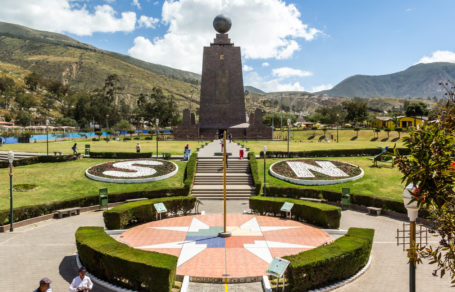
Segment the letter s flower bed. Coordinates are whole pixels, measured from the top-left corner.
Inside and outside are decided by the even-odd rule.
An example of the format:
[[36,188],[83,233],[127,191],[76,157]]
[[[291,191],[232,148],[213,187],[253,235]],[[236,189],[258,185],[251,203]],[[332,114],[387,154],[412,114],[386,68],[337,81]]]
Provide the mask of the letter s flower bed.
[[175,280],[177,260],[177,257],[171,255],[148,251],[144,251],[132,248],[115,240],[105,233],[103,227],[80,227],[76,232],[76,242],[79,258],[82,264],[87,268],[89,272],[101,279],[118,286],[139,291],[148,291],[167,292],[171,291]]
[[290,284],[292,292],[309,291],[307,290],[323,287],[346,279],[354,275],[368,263],[372,246],[374,235],[374,229],[350,228],[345,236],[339,238],[329,245],[322,246],[290,256],[283,257],[291,262],[287,270],[286,276]]

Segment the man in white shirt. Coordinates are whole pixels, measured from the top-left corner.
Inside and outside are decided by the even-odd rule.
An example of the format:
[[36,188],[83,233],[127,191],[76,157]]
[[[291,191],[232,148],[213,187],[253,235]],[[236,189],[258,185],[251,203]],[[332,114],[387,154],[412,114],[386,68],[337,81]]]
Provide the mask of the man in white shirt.
[[86,277],[86,272],[87,272],[85,267],[81,267],[79,270],[79,275],[73,279],[73,280],[69,288],[69,291],[74,292],[90,291],[93,287],[93,284],[91,280],[87,275]]

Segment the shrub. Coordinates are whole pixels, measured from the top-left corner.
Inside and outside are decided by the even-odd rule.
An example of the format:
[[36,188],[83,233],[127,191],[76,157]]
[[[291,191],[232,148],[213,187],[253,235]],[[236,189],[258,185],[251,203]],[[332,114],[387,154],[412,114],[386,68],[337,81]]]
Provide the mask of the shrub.
[[196,197],[192,196],[181,196],[179,197],[159,198],[143,201],[132,202],[121,205],[106,211],[103,214],[105,224],[107,229],[123,229],[132,224],[137,224],[144,223],[156,220],[156,211],[152,204],[163,202],[169,212],[176,214],[179,212],[186,214],[194,208],[196,201]]
[[[77,156],[73,155],[61,155],[57,156],[36,156],[13,161],[13,166],[22,166],[34,164],[38,163],[59,162],[63,162],[75,160],[77,159]],[[0,161],[0,168],[5,168],[9,167],[9,162],[7,161]]]
[[116,285],[127,288],[142,291],[152,291],[167,292],[171,291],[175,280],[177,262],[178,258],[171,255],[148,251],[145,251],[133,248],[119,242],[105,233],[102,227],[80,227],[75,233],[78,254],[82,264],[92,273],[97,277]]
[[[20,221],[52,213],[58,210],[73,207],[85,207],[99,204],[99,196],[97,195],[88,196],[74,199],[30,206],[25,206],[14,209],[14,222]],[[120,193],[109,194],[109,203],[124,201],[128,199],[141,198],[153,198],[177,196],[186,196],[189,192],[184,188],[175,188],[171,189],[166,189]],[[9,223],[9,209],[4,210],[0,210],[0,225]]]
[[124,136],[123,141],[131,141],[132,140],[131,137],[125,137]]
[[260,181],[258,171],[258,167],[256,157],[254,152],[249,152],[248,154],[250,169],[252,174],[253,182],[253,183],[255,187],[255,191],[256,195],[259,195],[261,191],[262,186],[262,182]]
[[293,292],[305,291],[325,286],[335,282],[349,278],[366,265],[369,259],[374,236],[374,229],[350,228],[345,236],[339,238],[329,245],[322,246],[290,256],[283,257],[291,261],[286,274]]
[[101,140],[98,138],[92,138],[92,141],[96,142]]
[[133,152],[90,152],[90,158],[105,158],[109,159],[113,158],[124,159],[145,158],[150,158],[154,155],[153,154],[152,152],[143,152],[139,153]]
[[249,206],[252,211],[260,213],[261,215],[271,213],[275,215],[281,213],[280,210],[284,202],[291,202],[295,204],[292,210],[292,213],[296,219],[302,219],[308,222],[324,228],[338,228],[340,223],[341,213],[341,208],[339,207],[321,203],[305,201],[287,198],[267,197],[255,196],[257,197],[250,197]]
[[134,137],[134,140],[140,140],[140,138],[141,137],[138,136]]
[[[303,157],[340,157],[363,156],[371,156],[378,155],[381,151],[377,148],[366,148],[362,149],[340,149],[320,150],[306,151],[290,152],[288,156],[292,158]],[[285,151],[267,151],[267,158],[287,158],[289,153]],[[409,149],[405,148],[397,148],[400,154],[405,155],[409,154]],[[260,156],[262,159],[263,155],[263,151],[261,151]]]
[[145,140],[153,140],[152,136],[147,136],[146,135]]
[[186,190],[187,188],[188,192],[189,192],[193,183],[194,178],[197,168],[197,157],[198,157],[197,153],[192,153],[187,163],[184,176],[184,185]]

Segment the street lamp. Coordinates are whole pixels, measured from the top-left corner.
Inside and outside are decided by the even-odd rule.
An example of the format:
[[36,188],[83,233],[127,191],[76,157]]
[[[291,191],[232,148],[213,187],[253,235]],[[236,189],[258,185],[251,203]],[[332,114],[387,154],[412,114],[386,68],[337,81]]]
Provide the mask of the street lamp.
[[266,156],[267,146],[264,145],[263,147],[264,159],[264,180],[263,195],[266,196]]
[[109,114],[106,114],[106,130],[108,138],[109,136],[109,126],[108,122],[109,118]]
[[49,120],[50,119],[46,118],[46,138],[47,154],[48,157],[49,153],[49,149],[48,145],[49,147],[48,140],[48,132]]
[[159,119],[157,117],[156,122],[156,158],[158,158],[158,135],[159,131],[158,127],[159,123]]
[[10,183],[10,232],[13,232],[13,225],[14,221],[13,214],[13,167],[14,157],[14,153],[13,151],[9,151],[8,154],[9,169]]
[[412,201],[413,197],[413,194],[418,187],[412,184],[408,184],[405,188],[403,192],[403,200],[405,207],[407,211],[410,222],[410,251],[411,258],[409,262],[409,292],[415,292],[415,270],[416,266],[415,257],[415,252],[416,230],[416,220],[418,216],[419,207],[416,200]]
[[336,114],[337,118],[336,122],[337,132],[337,143],[339,143],[339,130],[338,132],[339,124],[339,114]]
[[290,155],[289,151],[290,135],[290,131],[291,119],[289,118],[287,119],[288,133],[287,149],[287,153],[288,159]]

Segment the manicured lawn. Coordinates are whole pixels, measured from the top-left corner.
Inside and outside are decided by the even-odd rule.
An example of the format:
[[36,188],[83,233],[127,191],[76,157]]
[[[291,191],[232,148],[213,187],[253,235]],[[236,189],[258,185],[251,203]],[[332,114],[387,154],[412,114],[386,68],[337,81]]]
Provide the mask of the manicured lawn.
[[[85,176],[85,170],[89,167],[101,163],[114,160],[100,159],[81,159],[76,161],[56,163],[45,163],[16,167],[14,169],[13,184],[35,184],[40,187],[36,190],[25,192],[14,192],[13,196],[14,207],[46,203],[98,194],[99,188],[107,187],[110,193],[128,192],[168,188],[183,187],[183,179],[186,163],[179,161],[173,161],[178,165],[179,169],[178,173],[169,179],[154,182],[137,184],[125,184],[105,183],[92,180]],[[4,168],[0,170],[0,176],[4,178],[0,182],[0,210],[9,208],[9,190],[8,169]]]
[[[388,198],[393,200],[402,201],[402,194],[404,186],[401,182],[402,175],[397,168],[391,168],[390,163],[380,163],[381,168],[372,167],[372,161],[365,157],[345,157],[341,158],[320,158],[325,159],[337,160],[354,164],[359,166],[363,169],[365,174],[364,177],[358,180],[339,184],[322,186],[303,186],[289,183],[271,176],[267,171],[267,185],[270,186],[286,187],[307,188],[337,191],[341,192],[341,187],[347,187],[351,189],[351,193]],[[264,159],[258,159],[259,178],[263,181],[264,175],[263,167]],[[284,159],[267,159],[267,169],[275,162],[283,160]]]
[[[396,144],[398,148],[403,146],[401,140],[397,140],[398,136],[397,132],[392,131],[389,138],[387,138],[387,133],[382,130],[379,134],[379,138],[376,140],[373,139],[373,130],[360,130],[358,136],[356,136],[356,132],[351,129],[344,130],[339,130],[339,142],[334,141],[328,142],[324,140],[318,142],[320,137],[324,135],[322,130],[315,130],[293,131],[291,134],[291,139],[289,145],[290,151],[328,150],[333,149],[347,149],[370,148],[375,148],[376,146],[385,147],[387,146],[392,147]],[[250,148],[250,150],[258,153],[262,150],[264,145],[267,146],[267,150],[272,151],[287,151],[287,141],[246,141],[245,146]],[[336,140],[336,130],[329,129],[325,136],[331,138],[332,134]],[[280,131],[275,131],[274,136],[278,138],[280,137]],[[287,138],[287,131],[283,130],[283,136]],[[401,133],[401,137],[407,136],[407,133]]]
[[[103,140],[94,142],[90,140],[76,140],[72,141],[53,141],[49,143],[49,152],[52,156],[54,151],[58,151],[64,154],[71,154],[72,150],[71,149],[74,143],[78,143],[78,152],[83,154],[84,150],[85,144],[91,144],[91,151],[96,152],[136,152],[136,143],[140,142],[141,146],[141,152],[151,152],[156,153],[156,140],[142,140],[138,141],[134,140],[130,141],[113,141],[107,142]],[[158,152],[169,152],[176,155],[183,155],[184,148],[187,143],[193,152],[202,144],[198,141],[159,141],[158,146],[159,147]],[[46,142],[40,142],[38,143],[29,143],[9,144],[5,144],[0,147],[0,151],[12,150],[20,152],[37,152],[46,153]]]

